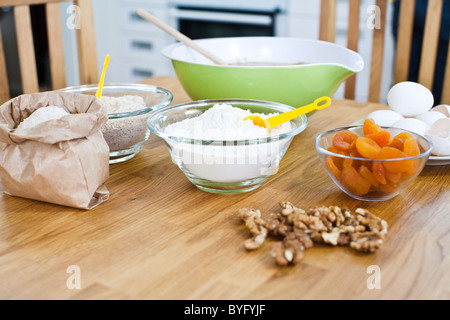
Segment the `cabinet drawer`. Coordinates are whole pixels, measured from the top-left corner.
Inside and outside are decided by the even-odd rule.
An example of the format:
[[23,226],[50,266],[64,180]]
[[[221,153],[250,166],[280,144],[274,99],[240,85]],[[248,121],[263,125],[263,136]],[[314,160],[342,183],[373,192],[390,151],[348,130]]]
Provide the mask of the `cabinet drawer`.
[[140,58],[149,59],[167,59],[162,56],[161,51],[165,46],[169,44],[167,40],[162,38],[149,36],[136,35],[136,36],[120,36],[121,49],[120,49],[123,56]]
[[142,59],[132,59],[132,61],[128,58],[123,58],[122,67],[121,77],[120,81],[125,82],[135,82],[143,80],[150,77],[168,75],[172,75],[172,68],[170,63],[161,63],[161,61],[149,59],[150,60]]

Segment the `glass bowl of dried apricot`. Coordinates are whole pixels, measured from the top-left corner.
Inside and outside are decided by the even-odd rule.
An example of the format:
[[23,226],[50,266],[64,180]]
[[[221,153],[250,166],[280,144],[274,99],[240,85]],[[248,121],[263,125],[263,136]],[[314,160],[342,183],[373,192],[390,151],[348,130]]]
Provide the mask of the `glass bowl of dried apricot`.
[[322,133],[316,139],[316,149],[325,168],[331,178],[341,190],[355,199],[367,201],[381,201],[393,198],[410,185],[423,169],[431,153],[432,147],[432,142],[423,136],[410,131],[392,127],[380,127],[371,119],[366,119],[363,126],[358,126],[339,128]]

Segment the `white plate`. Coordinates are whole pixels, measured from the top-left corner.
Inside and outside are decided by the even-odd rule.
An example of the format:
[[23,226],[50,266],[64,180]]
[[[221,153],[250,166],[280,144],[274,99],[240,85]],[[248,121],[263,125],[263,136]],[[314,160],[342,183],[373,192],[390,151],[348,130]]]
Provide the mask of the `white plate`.
[[433,166],[439,166],[446,165],[450,165],[450,156],[430,156],[429,160],[427,161],[426,165]]

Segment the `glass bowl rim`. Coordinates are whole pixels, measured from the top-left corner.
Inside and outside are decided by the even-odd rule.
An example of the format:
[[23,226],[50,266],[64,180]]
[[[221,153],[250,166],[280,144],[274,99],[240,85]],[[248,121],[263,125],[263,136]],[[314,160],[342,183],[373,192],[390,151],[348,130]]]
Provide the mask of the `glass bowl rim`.
[[433,144],[431,140],[424,136],[415,132],[408,130],[400,128],[394,127],[390,127],[382,126],[383,129],[393,129],[402,130],[402,132],[406,132],[418,136],[423,139],[428,143],[428,149],[416,156],[407,157],[403,158],[383,159],[368,158],[347,156],[331,152],[319,146],[319,141],[325,136],[332,133],[336,133],[340,131],[352,129],[361,129],[364,127],[361,125],[354,126],[349,126],[332,129],[324,132],[320,134],[316,137],[315,142],[316,149],[319,154],[323,154],[340,158],[345,159],[360,160],[367,161],[371,161],[390,162],[406,160],[411,160],[429,157],[431,154],[433,148]]
[[[127,117],[140,115],[155,111],[163,108],[169,105],[173,100],[173,96],[172,92],[167,89],[157,86],[147,84],[131,83],[108,83],[103,85],[103,89],[108,88],[112,88],[116,87],[121,89],[128,88],[142,92],[159,93],[164,93],[164,99],[159,103],[153,106],[140,109],[134,111],[115,113],[108,113],[108,119],[123,118]],[[75,94],[84,94],[82,93],[75,93],[72,91],[82,91],[95,90],[99,87],[97,84],[90,84],[86,85],[72,86],[56,90],[62,92],[67,92]]]
[[246,103],[267,106],[276,106],[290,110],[297,109],[293,107],[285,104],[269,101],[250,99],[208,99],[182,103],[161,109],[152,114],[147,121],[147,124],[151,132],[162,139],[179,143],[183,143],[195,145],[216,146],[220,146],[231,147],[239,145],[249,145],[269,143],[284,140],[295,136],[302,132],[307,128],[308,122],[308,118],[305,114],[295,119],[301,118],[302,124],[288,132],[277,135],[262,138],[238,140],[205,140],[175,136],[169,135],[162,131],[157,129],[150,124],[158,119],[166,113],[174,110],[179,111],[184,110],[188,107],[199,107],[201,108],[211,106],[218,103]]

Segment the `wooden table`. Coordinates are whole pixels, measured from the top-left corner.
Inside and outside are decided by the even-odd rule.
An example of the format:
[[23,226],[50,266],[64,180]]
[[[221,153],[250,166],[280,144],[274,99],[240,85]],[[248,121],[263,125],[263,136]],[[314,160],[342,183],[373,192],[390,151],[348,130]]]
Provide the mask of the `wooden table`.
[[[107,186],[111,193],[111,199],[89,212],[5,195],[0,195],[0,299],[287,299],[450,299],[450,166],[427,167],[410,187],[391,201],[369,203],[355,200],[347,196],[334,185],[319,162],[313,140],[321,131],[349,124],[384,106],[335,99],[331,107],[313,115],[306,130],[295,138],[281,164],[279,172],[257,190],[246,194],[228,196],[209,194],[195,188],[171,160],[168,152],[160,139],[152,135],[142,152],[129,162],[112,165]],[[304,259],[298,266],[279,268],[270,255],[270,242],[255,252],[247,252],[241,244],[250,235],[237,216],[238,208],[257,207],[265,214],[277,209],[280,200],[287,200],[304,209],[325,204],[351,208],[365,207],[388,222],[389,232],[385,245],[375,254],[359,254],[349,248],[318,245],[306,251]],[[189,99],[175,78],[152,78],[145,82],[165,87],[173,92],[175,104]],[[370,266],[379,266],[381,273],[381,289],[369,289],[367,282],[372,275]],[[78,274],[82,289],[68,289],[67,284]],[[80,268],[75,271],[67,270],[72,264]]]

